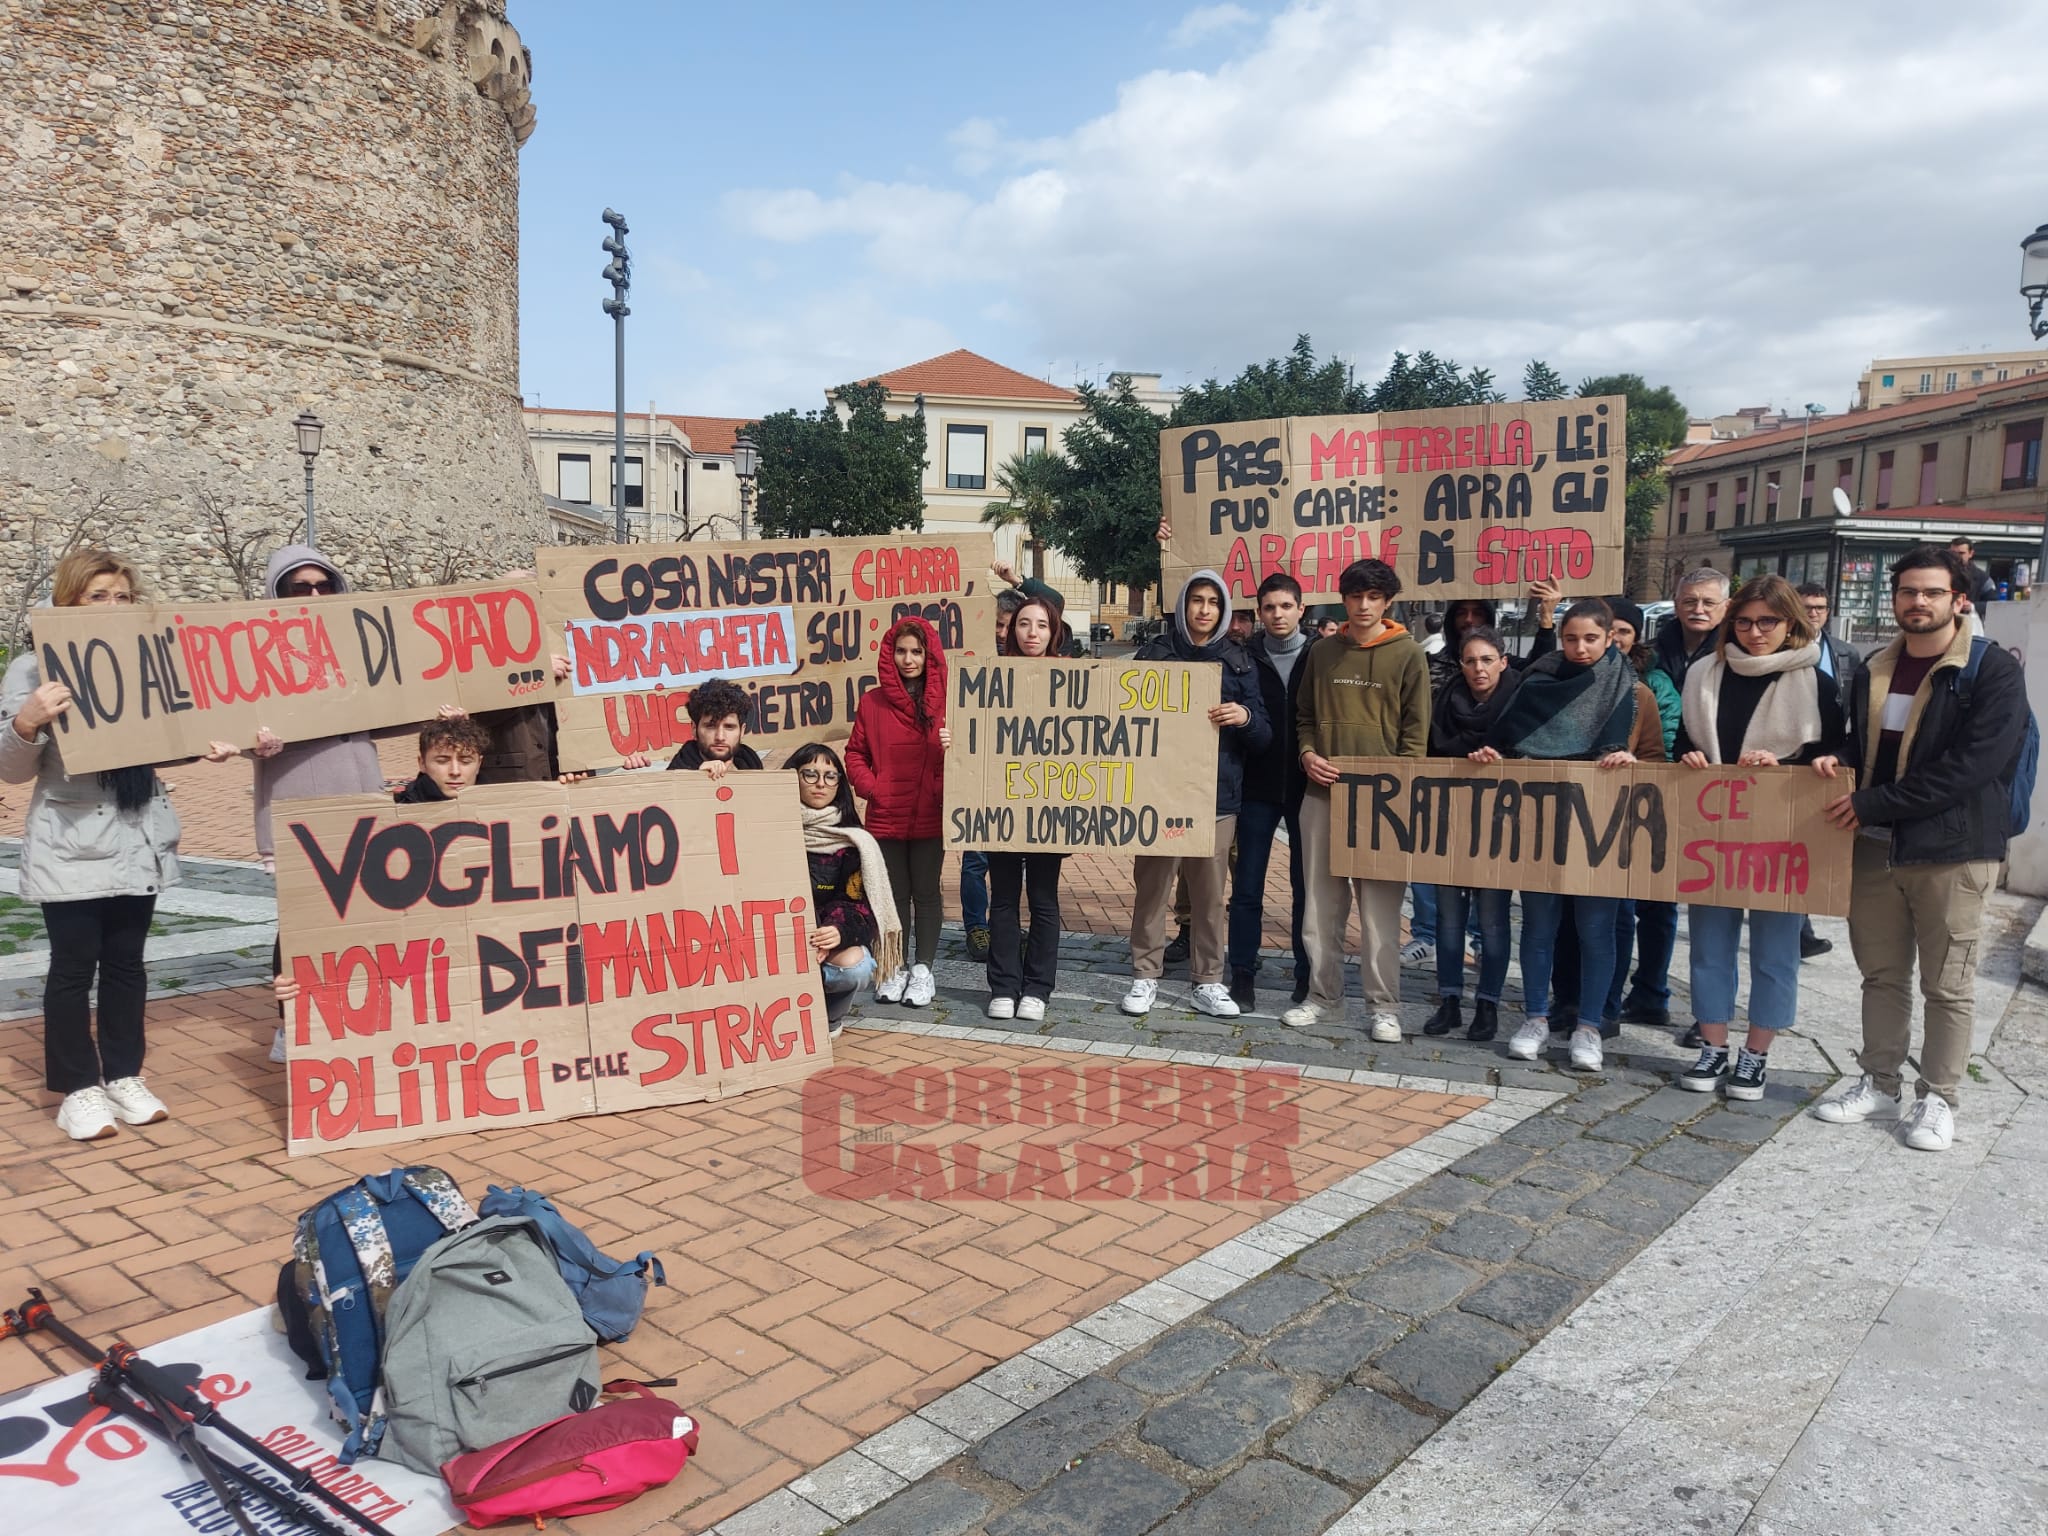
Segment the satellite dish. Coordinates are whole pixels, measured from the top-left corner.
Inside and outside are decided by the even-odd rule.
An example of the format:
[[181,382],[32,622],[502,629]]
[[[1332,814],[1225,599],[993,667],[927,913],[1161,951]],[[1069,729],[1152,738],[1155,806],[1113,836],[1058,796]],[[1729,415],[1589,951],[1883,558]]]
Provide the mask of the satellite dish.
[[1837,514],[1845,517],[1853,514],[1854,508],[1850,498],[1845,490],[1838,486],[1832,491],[1832,501]]

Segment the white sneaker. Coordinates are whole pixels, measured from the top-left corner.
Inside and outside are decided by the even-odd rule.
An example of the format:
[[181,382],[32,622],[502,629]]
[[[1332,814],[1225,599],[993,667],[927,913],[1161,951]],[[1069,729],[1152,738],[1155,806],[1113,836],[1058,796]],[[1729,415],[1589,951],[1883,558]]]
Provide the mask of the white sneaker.
[[1033,1022],[1043,1022],[1046,1012],[1046,1000],[1038,997],[1026,995],[1017,1002],[1016,1016],[1020,1021]]
[[1122,1012],[1128,1015],[1141,1016],[1148,1013],[1152,1007],[1157,994],[1158,980],[1151,978],[1139,977],[1134,979],[1119,1005]]
[[106,1096],[112,1101],[115,1114],[124,1123],[137,1126],[159,1123],[169,1119],[167,1107],[148,1089],[140,1076],[132,1076],[105,1083]]
[[1509,1056],[1514,1059],[1527,1061],[1535,1060],[1540,1056],[1548,1041],[1550,1032],[1547,1017],[1536,1016],[1525,1019],[1511,1038],[1507,1047]]
[[910,1007],[925,1007],[931,1004],[935,995],[935,979],[929,967],[920,963],[912,968],[902,1000]]
[[1017,1016],[1017,1000],[1004,996],[991,997],[986,1009],[986,1016],[993,1020],[1011,1020]]
[[275,1031],[268,1057],[269,1061],[275,1064],[283,1064],[287,1062],[285,1031],[281,1024]]
[[879,1001],[894,1004],[902,1001],[909,981],[909,972],[904,968],[899,966],[891,975],[876,985],[875,994]]
[[72,1139],[84,1141],[97,1140],[117,1134],[113,1105],[105,1090],[97,1084],[67,1094],[56,1116],[57,1127]]
[[1413,968],[1433,968],[1436,955],[1436,946],[1432,942],[1416,939],[1411,941],[1400,951],[1400,958],[1403,965]]
[[1582,1025],[1572,1031],[1569,1046],[1569,1058],[1571,1066],[1578,1071],[1596,1073],[1602,1070],[1603,1060],[1603,1046],[1601,1036],[1597,1027]]
[[1321,1022],[1324,1016],[1323,1009],[1314,1002],[1308,1001],[1291,1007],[1281,1014],[1281,1022],[1286,1026],[1299,1029],[1311,1027]]
[[1220,983],[1199,984],[1194,990],[1192,1002],[1196,1011],[1217,1017],[1230,1018],[1239,1016],[1242,1010],[1230,995],[1228,987]]
[[1919,1099],[1902,1123],[1901,1130],[1905,1145],[1915,1150],[1942,1151],[1950,1148],[1954,1134],[1954,1121],[1952,1109],[1939,1094],[1930,1093]]
[[1401,1024],[1397,1015],[1384,1012],[1376,1012],[1372,1015],[1369,1029],[1370,1037],[1373,1041],[1383,1043],[1399,1043],[1403,1037]]
[[1901,1113],[1901,1098],[1897,1095],[1887,1095],[1877,1089],[1871,1076],[1864,1074],[1849,1087],[1834,1095],[1822,1099],[1810,1110],[1814,1117],[1828,1123],[1851,1124],[1874,1118],[1895,1118]]

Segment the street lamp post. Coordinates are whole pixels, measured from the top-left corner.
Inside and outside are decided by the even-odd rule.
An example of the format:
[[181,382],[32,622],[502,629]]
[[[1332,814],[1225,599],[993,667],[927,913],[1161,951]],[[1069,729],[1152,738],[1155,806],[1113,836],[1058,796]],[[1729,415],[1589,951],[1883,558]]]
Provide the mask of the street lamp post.
[[314,492],[314,461],[321,449],[324,424],[310,409],[304,409],[294,421],[298,451],[302,456],[304,467],[305,539],[307,545],[317,545]]
[[1812,421],[1825,408],[1813,403],[1807,403],[1804,407],[1805,424],[1802,433],[1802,442],[1799,475],[1796,493],[1801,505],[1800,516],[1806,515],[1804,506],[1805,498],[1804,484],[1808,459],[1808,443]]
[[612,230],[600,247],[612,258],[601,275],[613,287],[613,296],[603,302],[603,311],[615,321],[615,421],[612,490],[615,516],[615,542],[622,544],[629,540],[625,492],[625,369],[624,358],[625,320],[630,311],[626,302],[630,284],[630,257],[624,240],[629,230],[624,217],[607,206],[601,218]]
[[751,435],[743,431],[735,436],[733,454],[734,471],[739,484],[741,515],[741,536],[743,540],[750,538],[750,511],[759,461],[758,451]]
[[2023,260],[2020,293],[2028,303],[2031,333],[2037,341],[2048,337],[2048,321],[2043,318],[2044,304],[2048,304],[2048,224],[2043,224],[2022,241]]

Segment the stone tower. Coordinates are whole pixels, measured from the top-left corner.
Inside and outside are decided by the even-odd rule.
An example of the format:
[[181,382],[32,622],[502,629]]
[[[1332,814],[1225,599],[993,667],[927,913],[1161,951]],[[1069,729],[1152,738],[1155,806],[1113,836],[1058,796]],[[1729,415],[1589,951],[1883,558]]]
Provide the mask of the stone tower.
[[365,587],[444,579],[526,563],[548,528],[522,425],[517,371],[518,148],[533,129],[528,57],[499,0],[0,0],[0,609],[15,609],[54,554],[84,534],[134,556],[159,594],[227,598],[302,521],[303,475],[291,420],[308,406],[327,423],[316,479],[319,541]]

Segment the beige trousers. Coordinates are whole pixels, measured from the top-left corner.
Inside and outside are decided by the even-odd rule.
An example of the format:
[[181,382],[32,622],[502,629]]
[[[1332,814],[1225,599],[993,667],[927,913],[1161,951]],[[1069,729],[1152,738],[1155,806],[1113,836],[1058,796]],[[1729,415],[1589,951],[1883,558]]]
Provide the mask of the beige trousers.
[[1890,867],[1886,844],[1859,835],[1854,842],[1850,926],[1853,955],[1863,975],[1861,1065],[1884,1093],[1898,1094],[1911,1042],[1915,961],[1926,1016],[1916,1094],[1937,1093],[1953,1107],[1959,1104],[1959,1086],[1971,1053],[1974,981],[1984,900],[1996,881],[1998,865],[1993,860]]
[[1332,800],[1330,789],[1309,785],[1300,811],[1305,885],[1304,942],[1311,962],[1310,1001],[1327,1012],[1341,1012],[1345,991],[1343,968],[1346,932],[1353,900],[1357,901],[1362,935],[1361,988],[1370,1011],[1399,1014],[1401,906],[1406,882],[1354,879],[1331,874]]
[[1135,977],[1158,979],[1162,974],[1168,912],[1173,904],[1176,873],[1185,876],[1190,896],[1190,975],[1196,985],[1223,981],[1227,939],[1227,879],[1237,817],[1233,815],[1217,818],[1214,855],[1204,859],[1173,856],[1141,856],[1134,858],[1135,896],[1130,935],[1133,969]]

